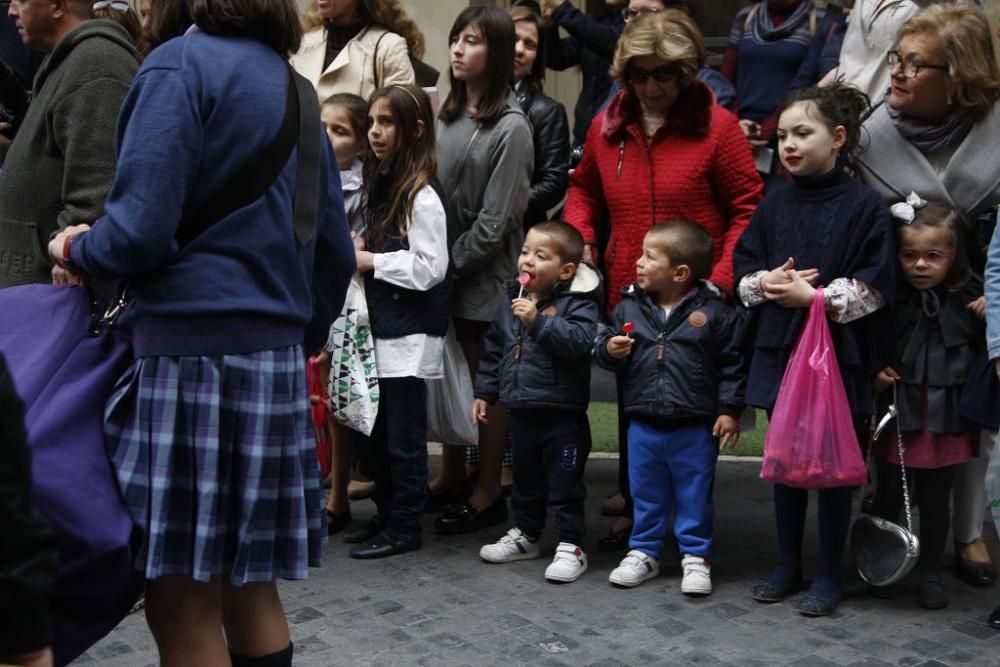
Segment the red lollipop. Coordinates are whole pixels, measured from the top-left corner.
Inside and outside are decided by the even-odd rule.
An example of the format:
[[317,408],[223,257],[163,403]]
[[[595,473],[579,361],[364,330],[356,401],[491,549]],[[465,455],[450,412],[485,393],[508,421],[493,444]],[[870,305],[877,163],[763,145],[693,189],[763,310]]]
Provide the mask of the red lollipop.
[[627,322],[623,324],[622,329],[623,333],[628,337],[630,337],[630,335],[634,330],[634,324],[631,322]]
[[526,272],[521,272],[518,277],[518,281],[521,285],[518,298],[521,298],[523,295],[524,288],[530,284],[532,280],[532,276]]

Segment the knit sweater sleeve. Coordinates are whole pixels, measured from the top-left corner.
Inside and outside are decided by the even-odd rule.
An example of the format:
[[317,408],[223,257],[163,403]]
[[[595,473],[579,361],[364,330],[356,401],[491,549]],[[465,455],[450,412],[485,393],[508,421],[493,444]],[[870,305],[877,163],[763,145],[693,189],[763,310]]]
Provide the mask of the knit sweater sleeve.
[[749,145],[733,115],[717,106],[713,111],[713,123],[720,123],[720,138],[716,146],[711,179],[718,195],[718,203],[730,223],[724,237],[722,256],[713,269],[710,281],[730,291],[734,288],[733,262],[733,252],[763,194],[763,184],[754,164]]

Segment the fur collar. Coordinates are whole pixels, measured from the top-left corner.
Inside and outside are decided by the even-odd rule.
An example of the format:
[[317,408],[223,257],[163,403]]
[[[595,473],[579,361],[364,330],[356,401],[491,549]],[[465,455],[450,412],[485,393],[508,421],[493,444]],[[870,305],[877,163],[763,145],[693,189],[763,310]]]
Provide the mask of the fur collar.
[[[714,96],[708,87],[696,78],[687,88],[682,91],[668,112],[665,128],[684,134],[696,136],[703,136],[707,134],[711,119]],[[626,86],[613,97],[606,110],[602,124],[601,133],[604,138],[610,140],[629,125],[639,122],[641,111],[638,100],[630,87]]]

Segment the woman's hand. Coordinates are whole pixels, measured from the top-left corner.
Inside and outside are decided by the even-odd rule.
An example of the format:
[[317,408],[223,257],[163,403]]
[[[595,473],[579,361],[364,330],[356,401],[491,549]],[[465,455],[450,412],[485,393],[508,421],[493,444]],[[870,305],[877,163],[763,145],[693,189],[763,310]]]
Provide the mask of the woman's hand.
[[473,403],[472,412],[472,419],[473,425],[477,425],[481,423],[488,423],[487,414],[488,403],[482,399],[475,399]]
[[595,265],[597,264],[597,250],[595,244],[584,244],[583,252],[582,261]]
[[75,274],[64,268],[58,265],[54,265],[51,272],[52,280],[52,284],[55,285],[82,286],[85,282],[84,278]]
[[67,241],[77,236],[90,230],[90,225],[82,224],[64,228],[49,240],[48,251],[52,263],[59,266],[63,265],[65,261],[64,254],[65,245]]
[[970,310],[980,319],[985,319],[986,309],[986,300],[985,296],[980,296],[980,297],[968,303],[966,307]]
[[552,15],[556,9],[566,2],[568,0],[541,0],[541,15],[544,20],[551,22],[552,18]]
[[786,308],[805,308],[811,305],[817,290],[794,269],[789,271],[790,281],[785,283],[779,284],[762,283],[765,298],[773,301]]
[[712,433],[714,437],[720,438],[720,449],[724,451],[735,448],[738,442],[740,433],[740,428],[738,419],[730,415],[720,415],[714,424]]
[[878,372],[873,381],[875,391],[881,393],[893,385],[900,377],[898,373],[891,367],[887,367]]
[[761,137],[761,126],[757,123],[753,121],[745,119],[740,119],[738,123],[749,143],[753,147],[762,147],[767,146],[769,142]]
[[359,273],[363,273],[374,270],[374,260],[375,254],[364,250],[356,250],[356,260],[357,270]]

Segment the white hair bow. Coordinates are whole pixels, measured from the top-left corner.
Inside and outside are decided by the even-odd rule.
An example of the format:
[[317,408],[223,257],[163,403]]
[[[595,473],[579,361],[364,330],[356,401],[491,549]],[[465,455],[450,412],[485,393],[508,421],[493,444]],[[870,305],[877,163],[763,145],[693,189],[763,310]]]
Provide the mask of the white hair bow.
[[925,206],[927,202],[919,197],[915,192],[911,191],[905,201],[896,203],[891,206],[890,210],[893,217],[907,224],[913,223],[915,217],[915,212]]
[[130,6],[126,0],[99,0],[93,4],[93,10],[109,8],[119,11],[126,12],[130,9]]

